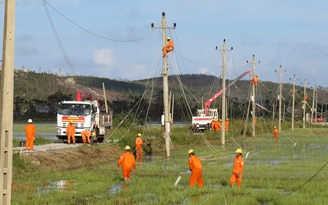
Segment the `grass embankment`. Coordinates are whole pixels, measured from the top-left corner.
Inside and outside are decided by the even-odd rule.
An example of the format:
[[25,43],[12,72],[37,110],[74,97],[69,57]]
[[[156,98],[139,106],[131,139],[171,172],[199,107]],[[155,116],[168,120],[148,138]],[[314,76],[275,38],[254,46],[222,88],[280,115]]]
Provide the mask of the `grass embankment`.
[[[110,204],[242,204],[324,204],[328,199],[328,193],[326,189],[326,176],[328,165],[319,171],[327,162],[326,153],[328,149],[328,128],[317,128],[313,127],[304,129],[297,128],[294,132],[286,131],[280,133],[278,142],[272,139],[272,132],[263,132],[267,129],[259,125],[259,130],[255,138],[241,136],[239,126],[235,125],[226,136],[226,144],[223,148],[220,144],[221,134],[209,131],[202,134],[194,134],[185,127],[174,128],[171,136],[173,148],[170,159],[165,158],[165,142],[160,128],[149,128],[143,133],[149,146],[145,147],[144,152],[152,152],[151,157],[145,157],[143,163],[137,165],[137,171],[132,174],[131,182],[127,187],[123,183],[120,170],[116,170],[116,164],[119,157],[123,152],[122,147],[127,144],[133,146],[136,133],[142,132],[141,128],[135,128],[126,134],[121,130],[111,136],[112,139],[121,139],[118,144],[105,144],[78,148],[74,151],[69,150],[57,152],[34,153],[30,155],[14,155],[14,171],[12,193],[12,204],[70,204],[74,205],[83,204],[105,205]],[[202,159],[203,167],[203,176],[205,184],[204,189],[188,188],[189,173],[187,164],[188,160],[187,150],[191,148],[195,150],[195,154]],[[229,183],[235,151],[239,144],[244,151],[245,165],[242,188],[230,187]],[[178,184],[174,186],[178,176],[182,176]]]

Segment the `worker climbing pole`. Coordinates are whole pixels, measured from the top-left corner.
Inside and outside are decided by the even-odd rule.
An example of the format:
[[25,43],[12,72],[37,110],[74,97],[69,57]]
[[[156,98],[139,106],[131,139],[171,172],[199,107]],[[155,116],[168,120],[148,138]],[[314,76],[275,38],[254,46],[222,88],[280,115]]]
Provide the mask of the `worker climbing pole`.
[[[164,134],[166,146],[166,156],[170,158],[170,144],[171,146],[170,132],[171,128],[170,127],[170,121],[169,104],[168,79],[168,75],[167,56],[167,49],[164,57],[164,48],[166,44],[166,41],[170,41],[172,39],[168,39],[166,35],[166,29],[173,29],[177,28],[175,22],[173,27],[168,27],[166,23],[165,14],[165,12],[162,12],[162,16],[161,25],[158,27],[154,27],[154,25],[152,22],[151,27],[154,29],[161,29],[162,31],[162,35],[163,55],[163,69],[162,73],[163,77],[163,88],[164,108],[164,124],[165,130]],[[168,51],[172,51],[174,46],[173,41],[169,46],[173,47]]]

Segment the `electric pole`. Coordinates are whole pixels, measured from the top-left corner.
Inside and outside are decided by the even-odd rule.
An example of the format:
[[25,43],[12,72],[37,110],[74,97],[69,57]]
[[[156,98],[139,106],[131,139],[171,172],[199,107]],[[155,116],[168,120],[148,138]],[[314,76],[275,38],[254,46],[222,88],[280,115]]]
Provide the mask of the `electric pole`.
[[[251,96],[252,104],[252,137],[255,137],[255,126],[256,110],[256,105],[255,94],[256,96],[255,90],[256,85],[254,84],[259,82],[253,82],[252,87],[252,98]],[[252,66],[252,80],[256,77],[255,72],[255,64],[259,64],[261,62],[255,63],[255,56],[253,55],[251,64]],[[245,62],[249,63],[248,61]]]
[[[164,127],[165,129],[164,134],[166,146],[166,155],[169,159],[170,155],[170,147],[171,143],[170,134],[170,113],[169,106],[168,85],[168,73],[167,56],[163,58],[163,68],[162,72],[163,78],[163,85],[164,115]],[[173,27],[168,27],[166,23],[165,14],[165,12],[162,12],[162,16],[161,23],[159,27],[154,27],[154,23],[150,24],[153,29],[161,29],[162,31],[162,47],[164,47],[166,43],[166,29],[173,29],[177,28],[175,22]]]
[[279,114],[278,113],[279,117],[278,128],[279,134],[281,131],[281,117],[282,107],[281,109],[282,103],[282,98],[283,100],[282,95],[282,71],[283,73],[282,68],[280,64],[279,75],[279,94],[278,98],[279,102],[279,112],[278,110]]
[[295,112],[294,114],[295,110],[294,112],[295,108],[295,87],[296,79],[295,74],[293,78],[293,82],[292,97],[292,131],[294,131],[294,119],[295,117],[294,118]]
[[305,128],[305,123],[306,115],[305,117],[306,111],[306,102],[307,98],[306,89],[306,85],[307,83],[305,78],[303,85],[304,83],[304,91],[303,106],[303,128]]
[[318,112],[316,111],[317,109],[316,99],[316,95],[317,91],[316,90],[316,86],[314,86],[313,91],[313,98],[312,102],[311,115],[311,121],[309,122],[313,122],[313,118],[314,119],[315,119],[314,121],[317,122],[317,117],[314,118],[314,113]]
[[5,3],[4,26],[3,41],[2,68],[1,82],[0,99],[0,144],[0,172],[1,176],[0,185],[1,192],[0,197],[0,204],[5,205],[11,205],[11,194],[12,174],[13,170],[12,166],[13,156],[12,144],[13,138],[13,115],[14,81],[14,51],[15,29],[15,0],[6,0]]
[[[233,50],[232,46],[230,50],[228,50],[226,49],[225,38],[223,41],[222,49],[220,49],[222,52],[222,108],[221,117],[222,121],[221,135],[222,145],[225,145],[225,130],[226,112],[226,51],[231,51]],[[217,47],[216,48],[217,50]]]

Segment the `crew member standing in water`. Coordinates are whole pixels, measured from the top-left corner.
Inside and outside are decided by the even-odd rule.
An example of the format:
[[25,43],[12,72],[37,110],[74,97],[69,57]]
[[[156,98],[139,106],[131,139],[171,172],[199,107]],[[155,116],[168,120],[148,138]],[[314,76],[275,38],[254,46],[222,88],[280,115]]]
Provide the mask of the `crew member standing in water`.
[[196,185],[196,183],[198,183],[198,187],[202,188],[204,185],[203,179],[202,176],[202,167],[201,160],[194,154],[194,150],[190,149],[188,152],[189,156],[189,160],[188,163],[190,171],[192,172],[189,181],[189,186],[192,187]]
[[143,151],[142,146],[147,144],[143,142],[141,136],[142,136],[141,133],[138,133],[137,137],[135,141],[136,157],[136,161],[138,162],[142,162],[143,155]]
[[230,185],[233,186],[234,186],[235,181],[236,182],[239,188],[241,186],[243,170],[244,168],[244,161],[242,157],[242,149],[238,148],[236,151],[236,157],[234,159],[234,164],[232,174],[230,178]]

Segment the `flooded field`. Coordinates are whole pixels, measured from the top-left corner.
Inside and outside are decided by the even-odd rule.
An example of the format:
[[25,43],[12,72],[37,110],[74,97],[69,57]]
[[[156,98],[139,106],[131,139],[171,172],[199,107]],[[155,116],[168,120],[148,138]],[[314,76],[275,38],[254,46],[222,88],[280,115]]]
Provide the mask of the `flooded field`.
[[[171,152],[171,158],[166,158],[164,152],[156,152],[152,155],[145,155],[142,163],[137,163],[137,171],[132,173],[130,184],[126,185],[123,180],[121,170],[116,168],[119,153],[117,159],[107,163],[68,172],[54,172],[39,176],[41,183],[36,184],[37,189],[33,192],[26,193],[27,196],[34,195],[33,202],[37,204],[149,204],[270,204],[325,204],[328,200],[328,194],[326,190],[327,159],[326,154],[328,150],[328,139],[327,134],[311,136],[294,135],[290,133],[286,135],[282,135],[275,141],[270,134],[254,138],[247,137],[234,139],[230,136],[224,147],[217,141],[211,141],[212,144],[183,145],[173,142],[174,148]],[[189,181],[190,171],[188,167],[188,149],[194,149],[196,155],[202,160],[203,170],[204,188],[189,188]],[[229,182],[236,148],[242,148],[245,165],[241,187],[230,187]],[[187,136],[194,138],[201,138],[200,134]],[[202,137],[208,137],[205,132]]]
[[[57,140],[56,133],[56,124],[39,124],[35,123],[36,128],[37,132],[37,136],[40,136],[46,138],[44,139],[53,140]],[[14,125],[13,139],[21,141],[21,140],[25,140],[26,136],[25,135],[24,126],[25,128],[26,124],[14,124],[13,127]],[[44,131],[45,130],[47,131]],[[50,130],[52,131],[49,131]]]

